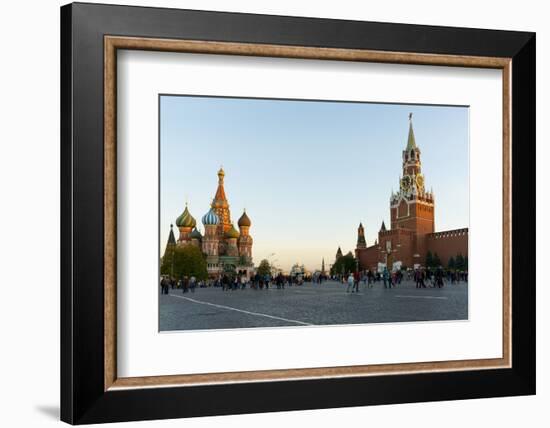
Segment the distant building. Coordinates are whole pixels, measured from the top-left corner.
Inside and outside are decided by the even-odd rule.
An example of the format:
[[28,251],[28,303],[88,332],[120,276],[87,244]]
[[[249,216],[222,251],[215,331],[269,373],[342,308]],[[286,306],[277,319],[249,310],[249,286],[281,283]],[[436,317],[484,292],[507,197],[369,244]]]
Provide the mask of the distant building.
[[[409,118],[409,131],[406,148],[402,153],[402,176],[399,183],[399,191],[390,195],[390,209],[391,227],[388,231],[383,221],[378,234],[378,238],[372,246],[368,247],[365,238],[363,224],[359,224],[356,250],[355,255],[359,262],[359,268],[375,270],[384,265],[390,269],[403,266],[411,268],[425,265],[426,256],[429,251],[437,254],[443,266],[447,266],[448,260],[458,254],[468,256],[468,228],[435,232],[435,200],[433,192],[425,190],[425,182],[421,167],[421,152],[415,141],[411,114]],[[340,247],[338,251],[341,256]]]
[[196,219],[190,214],[187,204],[183,212],[176,220],[176,225],[180,231],[177,243],[171,228],[167,246],[172,245],[180,246],[193,245],[199,247],[206,256],[208,275],[212,277],[216,277],[229,270],[250,276],[255,272],[252,260],[252,252],[253,240],[249,233],[251,222],[245,209],[238,221],[239,232],[234,226],[231,219],[228,201],[225,194],[224,183],[225,172],[222,168],[218,172],[218,187],[209,211],[201,218],[205,229],[204,236],[196,227]]
[[301,265],[300,265],[297,263],[293,265],[290,271],[290,276],[296,277],[297,276],[303,276],[306,274],[306,270],[303,264]]

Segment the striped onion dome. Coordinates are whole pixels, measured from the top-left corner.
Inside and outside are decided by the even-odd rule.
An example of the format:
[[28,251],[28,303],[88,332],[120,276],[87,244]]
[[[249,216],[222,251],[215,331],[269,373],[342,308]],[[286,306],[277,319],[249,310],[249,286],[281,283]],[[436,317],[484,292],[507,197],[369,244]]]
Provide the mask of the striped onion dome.
[[191,240],[192,239],[196,239],[201,240],[202,238],[202,236],[200,232],[197,228],[194,228],[190,235]]
[[202,218],[202,222],[205,226],[208,225],[215,225],[219,224],[219,218],[213,208],[211,208]]
[[231,224],[231,229],[230,229],[225,233],[225,237],[228,238],[239,238],[240,234],[235,228],[233,224]]
[[246,210],[245,209],[242,215],[239,219],[238,222],[238,226],[240,227],[245,226],[250,227],[251,225],[251,221],[247,215],[246,212]]
[[176,220],[176,225],[179,227],[190,227],[192,228],[196,226],[196,222],[195,218],[191,215],[188,209],[187,204],[184,211]]

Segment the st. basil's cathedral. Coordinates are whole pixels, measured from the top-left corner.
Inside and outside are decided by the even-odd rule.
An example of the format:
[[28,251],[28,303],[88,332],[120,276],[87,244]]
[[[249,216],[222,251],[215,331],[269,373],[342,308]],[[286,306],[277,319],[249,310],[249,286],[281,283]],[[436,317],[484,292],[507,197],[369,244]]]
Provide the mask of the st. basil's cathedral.
[[[406,148],[402,153],[402,174],[399,184],[399,191],[390,195],[390,214],[391,224],[389,230],[383,221],[378,234],[378,238],[371,247],[367,246],[363,225],[359,223],[357,243],[355,253],[360,270],[379,270],[382,265],[390,269],[402,266],[413,268],[424,266],[428,251],[438,255],[443,266],[447,266],[448,260],[460,254],[468,256],[468,228],[464,228],[439,232],[435,232],[435,201],[434,192],[426,190],[424,177],[421,166],[421,151],[416,144],[412,122],[412,114],[409,114],[409,130]],[[341,256],[341,249],[336,257]]]
[[171,228],[167,245],[183,246],[192,245],[199,247],[206,256],[207,268],[209,277],[217,277],[227,270],[234,270],[240,274],[250,277],[254,272],[254,268],[252,260],[252,250],[253,240],[249,233],[251,222],[245,210],[237,222],[239,230],[235,228],[231,218],[229,206],[224,187],[225,172],[222,167],[218,172],[218,186],[209,211],[201,218],[204,226],[204,235],[196,228],[196,220],[191,214],[186,203],[184,211],[175,221],[179,234],[177,241]]

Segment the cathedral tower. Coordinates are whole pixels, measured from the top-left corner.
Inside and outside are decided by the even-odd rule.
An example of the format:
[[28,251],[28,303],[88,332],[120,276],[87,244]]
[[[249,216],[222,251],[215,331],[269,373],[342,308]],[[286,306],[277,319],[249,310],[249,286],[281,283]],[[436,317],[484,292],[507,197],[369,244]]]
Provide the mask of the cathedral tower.
[[252,248],[253,240],[249,233],[249,230],[251,226],[251,221],[246,212],[246,209],[238,220],[238,224],[240,231],[240,235],[238,239],[238,251],[240,256],[246,258],[247,262],[250,262],[252,258]]
[[212,207],[202,218],[202,222],[205,228],[204,236],[202,239],[202,251],[209,257],[218,256],[219,240],[217,230],[219,222],[219,218]]
[[191,244],[201,249],[202,243],[202,236],[199,230],[195,227],[189,236],[191,240]]
[[218,235],[221,240],[223,237],[224,233],[228,232],[231,228],[231,222],[229,206],[225,193],[224,186],[224,181],[225,173],[222,167],[217,173],[218,177],[218,185],[216,193],[211,205],[219,219],[218,231]]
[[233,225],[232,223],[229,230],[225,233],[226,245],[225,251],[227,256],[235,257],[239,255],[237,244],[237,240],[240,235]]
[[179,230],[179,236],[177,245],[185,245],[191,242],[191,233],[196,225],[196,221],[189,211],[186,203],[184,211],[176,220],[176,225]]

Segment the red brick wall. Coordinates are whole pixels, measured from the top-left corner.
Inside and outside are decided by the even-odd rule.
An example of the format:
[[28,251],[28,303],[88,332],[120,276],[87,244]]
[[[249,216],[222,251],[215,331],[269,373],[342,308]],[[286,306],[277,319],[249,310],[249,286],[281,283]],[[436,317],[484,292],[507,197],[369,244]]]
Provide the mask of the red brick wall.
[[468,228],[434,233],[426,236],[426,252],[420,256],[422,256],[422,264],[424,264],[427,251],[431,251],[433,255],[436,252],[441,261],[443,266],[447,266],[450,257],[455,257],[459,253],[466,257],[468,254]]
[[366,269],[376,270],[378,265],[379,257],[379,251],[377,245],[373,245],[364,249],[356,249],[356,256],[359,261],[359,266],[360,270],[368,270]]
[[391,222],[391,229],[403,228],[416,231],[418,233],[433,233],[435,229],[434,222],[434,207],[423,203],[412,203],[408,209],[405,201],[402,201],[396,208],[390,208]]
[[379,237],[378,241],[380,244],[380,262],[386,262],[386,255],[387,241],[391,241],[391,253],[390,258],[392,263],[394,262],[401,261],[406,266],[411,267],[413,263],[414,243],[414,234],[412,231],[405,229],[396,229],[384,232],[379,232]]

